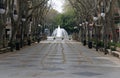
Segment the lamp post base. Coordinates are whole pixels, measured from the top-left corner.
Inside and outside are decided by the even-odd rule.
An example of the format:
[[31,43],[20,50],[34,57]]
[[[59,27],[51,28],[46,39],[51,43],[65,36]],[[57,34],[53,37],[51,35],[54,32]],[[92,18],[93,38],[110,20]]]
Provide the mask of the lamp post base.
[[16,42],[16,50],[20,50],[20,43],[18,42]]
[[83,43],[84,46],[86,46],[86,40],[84,40]]
[[90,42],[92,41],[88,42],[88,46],[91,50],[92,46],[92,42]]

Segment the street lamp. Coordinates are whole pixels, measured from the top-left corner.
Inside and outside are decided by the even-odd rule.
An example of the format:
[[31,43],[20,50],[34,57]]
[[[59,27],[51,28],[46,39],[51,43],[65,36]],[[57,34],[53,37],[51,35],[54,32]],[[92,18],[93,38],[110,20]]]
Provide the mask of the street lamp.
[[40,24],[38,24],[38,28],[39,26],[41,30],[40,29],[41,32],[40,33],[42,36],[42,25]]
[[90,39],[90,28],[88,20],[86,18],[86,22],[84,23],[86,23],[87,31],[87,36],[88,38],[87,37],[88,41],[88,48],[92,48],[92,41]]
[[82,25],[86,24],[84,23],[83,21]]
[[32,17],[28,20],[30,21],[29,26],[28,35],[27,39],[27,43],[30,47],[31,43],[31,31],[32,21]]
[[81,42],[83,42],[83,34],[82,23],[79,24],[81,31],[80,29],[81,33]]
[[105,21],[106,23],[105,16],[106,16],[105,12],[105,8],[106,7],[102,6],[101,17],[103,18],[103,22],[104,32],[103,38],[104,46],[105,55],[106,53],[106,47],[107,43],[106,36],[106,28]]
[[98,19],[98,17],[96,16],[93,17],[94,22],[96,22]]
[[77,34],[78,30],[77,32],[78,28],[77,26],[74,26],[74,39],[77,40],[78,40],[78,32]]
[[74,29],[77,29],[79,27],[75,26]]
[[5,8],[3,3],[0,3],[0,14],[4,14],[5,12]]
[[84,47],[86,44],[86,29],[85,22],[82,22],[82,25],[84,30],[83,34],[84,38],[83,43]]
[[13,17],[13,18],[16,22],[18,18],[17,10],[14,10]]
[[24,41],[23,42],[24,37],[23,33],[25,32],[23,32],[24,26],[23,28],[24,23],[22,23],[26,21],[25,15],[22,15],[21,22],[22,20],[21,32],[21,41],[20,39],[21,44],[21,48],[23,47],[23,43]]
[[38,23],[38,27],[41,27],[40,23],[39,25]]
[[22,22],[25,22],[26,20],[25,15],[22,15]]
[[85,25],[88,25],[88,21],[84,22],[87,24]]
[[38,24],[38,29],[36,31],[38,32],[36,33],[37,39],[38,44],[39,43],[41,39],[40,34],[42,34],[42,28],[41,24]]
[[[19,39],[19,34],[17,32],[16,37],[16,41],[15,46],[16,44],[16,50],[20,50],[20,43],[18,37]],[[15,21],[14,24],[15,26],[16,24],[16,20],[17,22],[18,18],[17,10],[14,10],[13,13],[13,20]]]
[[4,31],[2,32],[3,34],[2,38],[3,36],[3,47],[5,47],[5,38],[4,40],[5,36],[5,28],[4,23],[3,25],[5,18],[4,20],[4,16],[2,16],[5,12],[5,6],[3,2],[1,0],[0,3],[0,19],[2,23],[2,26]]
[[105,18],[105,13],[102,12],[101,15],[101,17]]
[[104,4],[101,4],[102,7],[101,12],[101,17],[105,18],[105,8]]
[[94,23],[95,27],[95,31],[96,37],[95,35],[96,43],[96,51],[98,51],[98,45],[99,47],[98,42],[98,38],[97,27],[96,29],[97,25],[96,27],[96,22],[98,19],[96,12],[95,15],[93,18],[93,20],[95,24]]
[[82,24],[79,24],[80,27],[82,27]]

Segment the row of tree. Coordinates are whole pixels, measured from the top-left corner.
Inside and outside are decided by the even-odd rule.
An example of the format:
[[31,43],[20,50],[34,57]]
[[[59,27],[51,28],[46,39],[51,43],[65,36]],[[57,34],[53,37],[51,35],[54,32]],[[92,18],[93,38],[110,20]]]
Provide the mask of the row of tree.
[[113,43],[118,44],[120,41],[120,12],[119,14],[120,10],[120,0],[68,0],[72,6],[76,15],[75,17],[76,19],[77,28],[78,30],[77,35],[75,34],[77,37],[75,39],[83,41],[84,45],[85,45],[88,40],[88,46],[91,47],[92,43],[93,42],[94,42],[96,46],[96,50],[98,51],[98,46],[99,48],[101,44],[104,49],[105,52],[108,47],[109,49],[112,44],[113,46]]
[[70,33],[75,32],[76,34],[76,31],[78,35],[76,35],[78,39],[83,41],[85,40],[92,41],[92,40],[96,42],[96,46],[97,45],[99,41],[103,41],[104,45],[104,48],[107,47],[108,43],[112,41],[116,43],[117,42],[119,41],[120,37],[120,30],[116,31],[118,29],[119,29],[120,17],[119,15],[120,7],[120,0],[66,0],[65,3],[64,8],[64,12],[62,13],[56,13],[56,15],[53,20],[52,23],[57,26],[58,25],[62,25],[60,26],[64,28]]
[[[69,0],[69,1],[74,9],[74,10],[76,14],[77,22],[78,27],[79,25],[80,24],[87,21],[90,23],[94,22],[93,21],[93,17],[97,17],[101,19],[97,20],[97,24],[102,25],[101,31],[104,27],[104,34],[109,34],[110,32],[112,36],[112,40],[115,42],[119,41],[118,40],[117,36],[116,29],[117,28],[115,24],[118,24],[119,22],[119,18],[116,18],[115,17],[116,13],[115,8],[116,10],[116,5],[118,9],[120,5],[119,4],[120,0]],[[101,13],[105,13],[105,20],[103,21],[101,17],[100,18]],[[117,13],[117,16],[119,17],[119,13]],[[103,26],[103,24],[104,22],[105,23],[104,25],[106,26]]]
[[[1,6],[5,9],[5,13],[3,14],[1,14],[0,21],[0,40],[2,44],[1,43],[0,45],[4,45],[2,46],[5,47],[5,41],[6,43],[5,39],[6,41],[5,32],[6,26],[9,24],[11,24],[11,29],[12,27],[11,32],[12,30],[11,36],[9,42],[11,46],[15,42],[21,43],[21,45],[23,45],[22,42],[24,42],[25,39],[30,38],[30,36],[35,36],[39,32],[41,31],[36,32],[37,28],[38,30],[38,25],[39,23],[42,27],[44,25],[46,16],[50,8],[50,5],[48,5],[48,1],[50,0],[0,0],[0,6]],[[9,22],[9,23],[6,22],[10,21]]]

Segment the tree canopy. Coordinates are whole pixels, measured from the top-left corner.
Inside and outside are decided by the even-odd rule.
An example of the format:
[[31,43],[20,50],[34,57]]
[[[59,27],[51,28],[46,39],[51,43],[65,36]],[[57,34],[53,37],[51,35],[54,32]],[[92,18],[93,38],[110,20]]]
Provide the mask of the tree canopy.
[[67,1],[64,6],[64,12],[62,13],[60,13],[55,17],[54,22],[54,26],[55,24],[57,28],[57,25],[59,25],[66,30],[67,30],[68,33],[72,33],[73,31],[73,29],[75,25],[75,19],[76,21],[75,16],[75,12],[71,6],[68,1]]

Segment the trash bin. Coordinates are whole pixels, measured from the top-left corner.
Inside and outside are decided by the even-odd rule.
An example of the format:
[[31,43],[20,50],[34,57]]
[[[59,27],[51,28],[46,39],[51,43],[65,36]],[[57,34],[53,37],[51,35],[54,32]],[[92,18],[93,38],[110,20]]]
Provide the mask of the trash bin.
[[20,50],[20,46],[19,42],[14,43],[16,44],[16,50]]
[[91,48],[92,48],[92,42],[90,42],[92,41],[88,42],[88,47]]
[[86,40],[84,40],[83,43],[84,47],[86,44]]
[[38,38],[37,40],[38,44],[40,42],[40,38]]
[[13,52],[14,46],[14,44],[10,42],[8,43],[8,47],[10,47],[10,51]]
[[28,40],[28,45],[31,45],[31,40]]
[[99,48],[99,44],[97,42],[96,46],[96,50],[97,52]]

